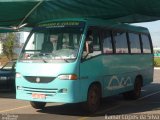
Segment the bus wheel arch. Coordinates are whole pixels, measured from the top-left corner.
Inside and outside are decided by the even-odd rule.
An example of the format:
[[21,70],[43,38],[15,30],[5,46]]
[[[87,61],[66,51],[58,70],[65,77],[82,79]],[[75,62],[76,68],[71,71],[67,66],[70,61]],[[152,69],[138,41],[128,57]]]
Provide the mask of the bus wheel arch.
[[87,112],[92,113],[96,112],[98,109],[100,105],[102,94],[102,88],[100,82],[95,82],[91,83],[89,87],[88,86],[87,99],[86,101],[83,105],[83,107]]

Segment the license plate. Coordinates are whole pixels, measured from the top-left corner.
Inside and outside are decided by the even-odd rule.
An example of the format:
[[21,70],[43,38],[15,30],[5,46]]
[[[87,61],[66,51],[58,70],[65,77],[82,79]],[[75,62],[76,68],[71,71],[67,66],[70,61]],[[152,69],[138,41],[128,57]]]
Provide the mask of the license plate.
[[47,95],[43,94],[32,93],[32,98],[35,99],[45,99],[47,97],[45,96]]

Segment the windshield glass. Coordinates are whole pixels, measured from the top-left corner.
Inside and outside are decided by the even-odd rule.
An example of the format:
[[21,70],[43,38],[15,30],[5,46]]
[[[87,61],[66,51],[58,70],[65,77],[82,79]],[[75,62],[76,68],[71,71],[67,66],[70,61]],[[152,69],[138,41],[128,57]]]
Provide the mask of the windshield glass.
[[81,40],[83,29],[82,27],[75,27],[70,26],[70,27],[61,26],[55,27],[35,27],[29,36],[27,41],[24,47],[20,56],[20,60],[24,62],[46,62],[44,63],[52,62],[56,62],[54,61],[61,62],[70,62],[74,61],[77,57]]

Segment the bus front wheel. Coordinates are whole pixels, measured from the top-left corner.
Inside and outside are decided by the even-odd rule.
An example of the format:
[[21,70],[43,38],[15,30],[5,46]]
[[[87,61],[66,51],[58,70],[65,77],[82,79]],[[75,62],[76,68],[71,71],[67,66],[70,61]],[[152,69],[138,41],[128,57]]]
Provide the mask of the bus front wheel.
[[123,97],[126,99],[138,99],[140,97],[141,93],[142,79],[139,77],[137,77],[134,84],[134,89],[131,91],[123,93]]
[[95,84],[94,84],[90,86],[88,91],[87,100],[84,104],[83,106],[86,111],[90,113],[92,113],[96,112],[96,109],[97,111],[100,105],[101,93],[101,91],[99,85]]
[[45,107],[46,103],[44,102],[37,102],[31,101],[30,103],[33,108],[38,109],[43,109]]

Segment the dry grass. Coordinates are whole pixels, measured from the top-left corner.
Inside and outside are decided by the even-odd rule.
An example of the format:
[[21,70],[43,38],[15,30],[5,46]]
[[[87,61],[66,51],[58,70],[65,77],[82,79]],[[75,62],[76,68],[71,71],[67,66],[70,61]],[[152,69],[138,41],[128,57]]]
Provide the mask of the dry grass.
[[0,55],[0,64],[1,66],[8,62],[9,61],[7,57],[3,55]]
[[[2,66],[8,62],[10,60],[4,55],[0,55],[0,66]],[[17,55],[14,55],[14,59],[18,58],[17,57]]]

